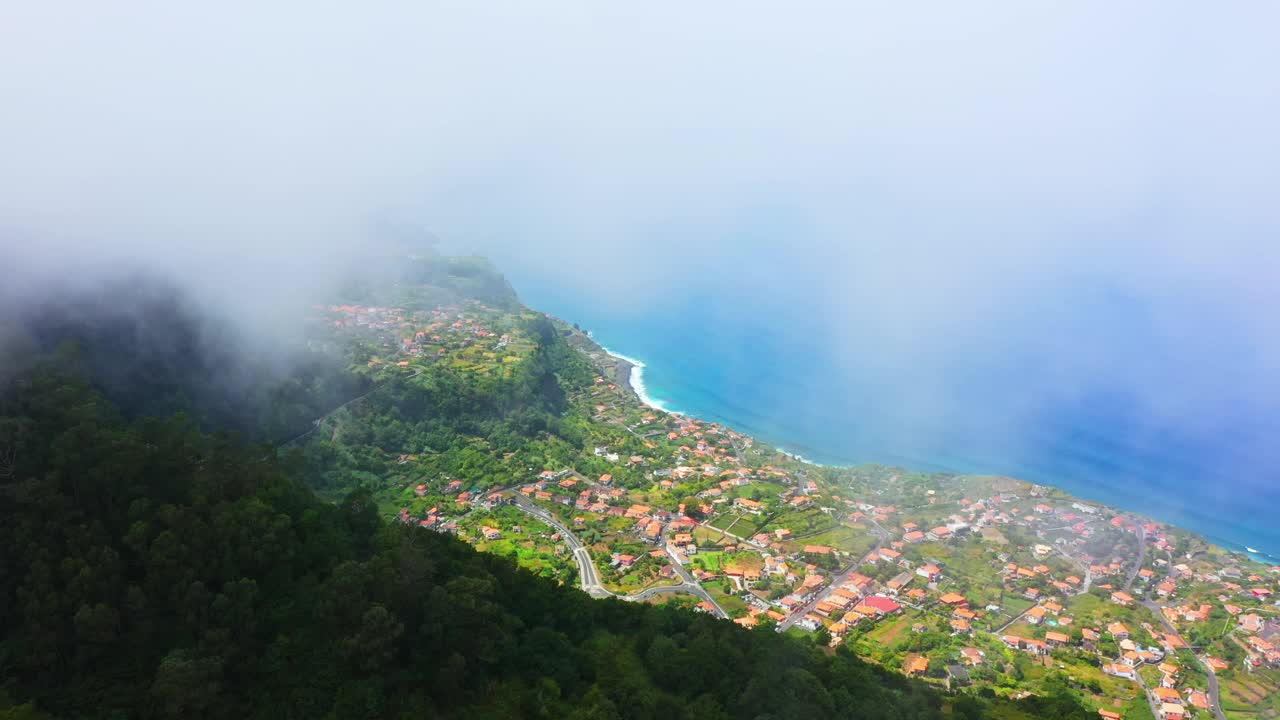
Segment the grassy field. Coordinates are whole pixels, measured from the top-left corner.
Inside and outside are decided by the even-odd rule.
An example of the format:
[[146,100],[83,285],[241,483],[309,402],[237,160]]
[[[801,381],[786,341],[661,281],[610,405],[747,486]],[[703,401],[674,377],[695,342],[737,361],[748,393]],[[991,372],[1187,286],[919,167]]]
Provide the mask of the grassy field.
[[713,573],[717,573],[721,572],[723,552],[715,552],[701,551],[689,558],[690,564],[696,567],[699,567]]
[[747,485],[730,489],[726,494],[730,498],[744,497],[751,498],[759,497],[762,498],[779,495],[785,491],[786,487],[779,483],[763,481],[755,481]]
[[707,524],[718,529],[726,530],[737,521],[738,515],[731,512],[729,513],[723,513],[711,519]]
[[[990,549],[975,541],[970,541],[957,546],[939,546],[933,543],[927,546],[926,555],[936,550],[947,563],[944,573],[971,592],[975,601],[990,601],[997,593],[992,591],[1001,587],[1002,581],[1000,566],[993,558]],[[948,554],[944,556],[940,553],[945,549]]]
[[771,531],[775,529],[786,528],[796,535],[806,535],[823,533],[836,527],[836,522],[832,517],[815,508],[801,510],[788,510],[780,513],[765,526],[767,530]]
[[1082,691],[1092,700],[1093,705],[1113,709],[1113,699],[1125,701],[1143,695],[1140,686],[1135,682],[1107,675],[1099,668],[1082,662],[1073,662],[1065,663],[1055,659],[1055,664],[1072,679],[1083,684],[1095,682],[1103,689],[1101,695],[1096,695],[1086,690]]
[[865,640],[874,645],[889,647],[896,643],[903,633],[909,631],[917,616],[913,613],[903,613],[893,618],[879,622],[875,627],[864,636]]
[[869,534],[847,526],[838,526],[817,535],[788,543],[788,549],[798,550],[807,545],[825,545],[830,546],[854,556],[860,557],[870,550],[875,544],[875,537]]
[[718,602],[731,617],[740,617],[747,614],[748,606],[745,600],[737,596],[724,593],[721,583],[707,583],[704,586],[712,597]]
[[997,602],[1003,607],[1000,612],[992,614],[985,619],[993,630],[1028,609],[1035,603],[1023,597],[1006,594],[1002,601]]
[[714,546],[720,546],[739,543],[736,539],[727,536],[722,533],[700,525],[694,528],[692,534],[696,543],[699,547]]

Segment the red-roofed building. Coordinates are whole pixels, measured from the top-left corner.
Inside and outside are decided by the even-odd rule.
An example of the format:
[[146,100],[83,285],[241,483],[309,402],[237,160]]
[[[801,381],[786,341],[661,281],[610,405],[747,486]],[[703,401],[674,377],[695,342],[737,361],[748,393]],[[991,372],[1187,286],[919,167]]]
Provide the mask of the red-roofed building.
[[862,604],[872,608],[882,615],[886,615],[894,613],[901,609],[900,605],[894,601],[886,597],[880,596],[871,596],[864,599]]

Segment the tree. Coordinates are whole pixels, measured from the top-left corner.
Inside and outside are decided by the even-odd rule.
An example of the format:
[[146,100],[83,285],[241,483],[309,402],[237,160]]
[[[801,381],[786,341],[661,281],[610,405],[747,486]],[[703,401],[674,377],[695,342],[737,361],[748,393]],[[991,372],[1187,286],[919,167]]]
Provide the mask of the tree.
[[214,705],[221,692],[222,664],[220,659],[199,657],[192,650],[173,650],[164,657],[156,671],[151,691],[167,714],[174,717],[189,717],[202,715]]
[[364,612],[359,629],[344,639],[343,646],[348,659],[365,672],[376,672],[386,667],[396,653],[398,642],[404,631],[404,626],[382,605],[376,604],[371,606]]

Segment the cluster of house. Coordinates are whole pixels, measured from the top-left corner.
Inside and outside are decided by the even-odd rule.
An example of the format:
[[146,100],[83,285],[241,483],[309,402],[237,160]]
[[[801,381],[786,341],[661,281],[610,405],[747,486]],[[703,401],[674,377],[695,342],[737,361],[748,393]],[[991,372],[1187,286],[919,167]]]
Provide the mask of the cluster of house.
[[[1168,576],[1159,579],[1155,572],[1145,567],[1139,573],[1139,579],[1151,586],[1153,594],[1164,599],[1176,597],[1181,581],[1215,583],[1222,589],[1216,598],[1225,612],[1236,620],[1236,630],[1244,636],[1241,643],[1246,653],[1244,664],[1248,670],[1263,666],[1280,667],[1280,649],[1276,646],[1280,638],[1280,622],[1269,622],[1258,611],[1246,612],[1245,608],[1231,602],[1240,598],[1255,602],[1269,601],[1274,591],[1263,585],[1268,579],[1256,573],[1242,579],[1238,568],[1228,566],[1213,573],[1197,573],[1183,563],[1167,568]],[[1201,601],[1176,605],[1163,605],[1159,611],[1170,624],[1208,622],[1215,607],[1210,603]],[[1223,577],[1234,577],[1255,584],[1249,587]],[[1273,574],[1280,574],[1280,569],[1273,569]]]
[[1161,669],[1164,674],[1161,684],[1147,691],[1153,707],[1157,710],[1158,720],[1185,720],[1190,714],[1189,707],[1206,711],[1210,709],[1209,697],[1205,691],[1189,688],[1180,693],[1176,686],[1178,668],[1168,663],[1161,663]]
[[1033,601],[1040,601],[1053,592],[1063,595],[1074,594],[1082,588],[1082,580],[1072,573],[1060,579],[1053,576],[1053,571],[1049,566],[1041,564],[1028,566],[1015,563],[1005,563],[1003,579],[1006,588],[1011,589],[1016,587],[1021,588],[1020,594]]
[[384,331],[399,331],[408,325],[409,321],[403,308],[388,308],[355,304],[331,305],[326,309],[332,318],[332,326],[339,328],[360,328]]
[[[464,484],[458,480],[443,479],[442,493],[453,497],[452,503],[459,507],[492,509],[509,501],[509,494],[502,491],[474,491],[464,489]],[[408,507],[402,507],[397,515],[397,520],[406,524],[415,524],[421,527],[442,532],[457,533],[459,529],[457,521],[448,517],[441,509],[440,505],[434,505],[427,510],[422,517],[415,516]],[[433,488],[425,482],[414,487],[414,494],[421,498],[430,495]]]
[[[376,333],[387,350],[397,350],[406,357],[424,357],[433,346],[437,356],[447,353],[444,344],[456,344],[469,345],[479,339],[498,338],[494,350],[500,350],[506,347],[512,339],[509,334],[500,334],[487,328],[483,320],[471,315],[468,311],[486,312],[490,309],[472,302],[469,307],[443,306],[427,312],[409,312],[403,308],[368,306],[355,304],[335,305],[317,309],[327,311],[332,327],[339,329],[350,329]],[[368,362],[371,367],[381,362],[375,359]],[[396,363],[401,366],[408,366],[409,360]]]
[[1103,670],[1108,674],[1133,679],[1136,675],[1136,669],[1144,664],[1157,664],[1164,660],[1166,653],[1178,649],[1167,645],[1163,648],[1151,647],[1140,647],[1133,640],[1129,629],[1124,623],[1116,621],[1107,625],[1106,632],[1115,639],[1122,654],[1118,660],[1104,666]]

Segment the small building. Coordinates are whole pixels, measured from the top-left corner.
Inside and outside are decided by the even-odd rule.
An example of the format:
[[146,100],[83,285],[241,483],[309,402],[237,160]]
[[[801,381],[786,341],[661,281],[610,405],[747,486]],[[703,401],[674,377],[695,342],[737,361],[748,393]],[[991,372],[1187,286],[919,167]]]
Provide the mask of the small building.
[[929,665],[928,658],[923,655],[915,654],[910,654],[903,660],[903,670],[906,675],[911,676],[922,676],[927,672]]

